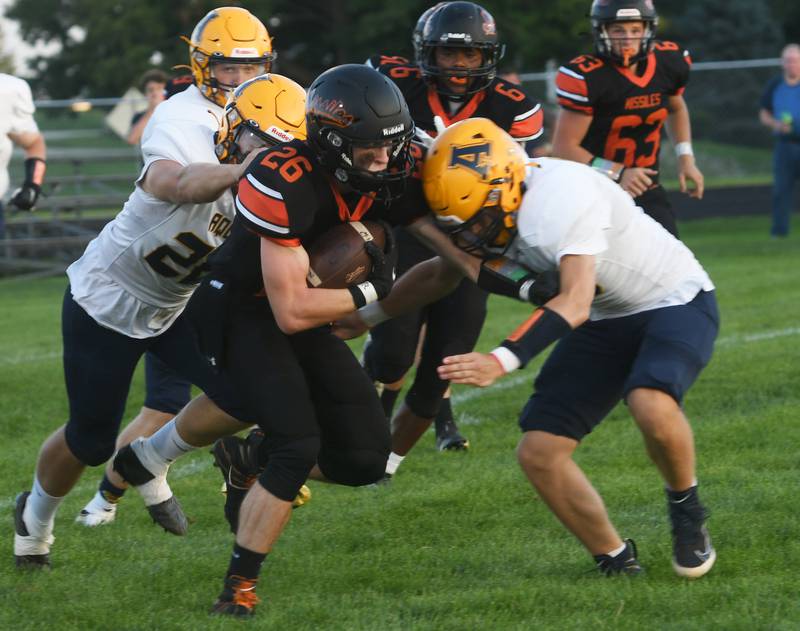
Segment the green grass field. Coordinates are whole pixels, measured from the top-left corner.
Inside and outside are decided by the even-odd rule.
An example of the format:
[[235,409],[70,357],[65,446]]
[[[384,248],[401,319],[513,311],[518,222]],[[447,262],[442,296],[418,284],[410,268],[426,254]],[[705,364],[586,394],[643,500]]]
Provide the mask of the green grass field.
[[[800,625],[800,527],[796,515],[800,486],[800,283],[800,243],[796,236],[783,241],[769,240],[767,218],[736,218],[683,224],[684,237],[716,281],[723,322],[714,360],[687,397],[686,409],[696,431],[702,497],[713,512],[709,524],[718,552],[718,563],[708,576],[694,583],[677,578],[670,569],[670,543],[662,485],[623,406],[618,408],[582,445],[576,458],[599,489],[621,534],[635,539],[647,574],[634,580],[601,578],[592,573],[592,560],[538,500],[515,463],[516,419],[540,362],[486,390],[457,389],[455,407],[473,447],[467,455],[436,453],[431,435],[426,435],[388,487],[353,489],[312,484],[313,502],[295,512],[284,536],[266,562],[259,587],[262,605],[250,628],[371,630],[488,629],[798,629]],[[60,303],[66,280],[58,279],[0,282],[0,435],[2,442],[0,505],[5,529],[0,544],[0,629],[198,629],[239,628],[240,621],[212,619],[205,613],[220,589],[232,542],[222,515],[221,479],[204,450],[175,465],[171,483],[193,522],[187,538],[172,537],[152,524],[135,492],[124,498],[115,524],[90,531],[72,521],[93,492],[101,471],[90,470],[62,506],[56,524],[52,573],[16,573],[12,561],[13,496],[30,486],[37,449],[47,434],[66,420],[67,410],[60,360]],[[495,299],[480,346],[489,349],[527,314],[523,305]],[[139,374],[130,395],[129,419],[144,397]]]

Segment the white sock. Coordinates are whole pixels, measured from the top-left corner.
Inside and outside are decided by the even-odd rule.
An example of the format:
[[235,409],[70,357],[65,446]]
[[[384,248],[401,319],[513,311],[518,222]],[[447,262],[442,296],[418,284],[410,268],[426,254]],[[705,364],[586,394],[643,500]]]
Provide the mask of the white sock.
[[609,552],[607,555],[608,556],[613,558],[616,557],[625,551],[627,545],[624,541],[623,543],[620,547]]
[[148,440],[156,455],[163,459],[165,464],[169,464],[181,456],[197,448],[183,440],[178,433],[175,420],[173,419],[151,436]]
[[402,462],[406,456],[401,456],[393,452],[391,452],[388,458],[385,472],[390,475],[394,475],[397,470]]
[[37,525],[40,527],[52,528],[54,518],[58,508],[64,497],[55,497],[47,494],[41,485],[37,477],[35,476],[31,492],[26,501],[26,505],[23,514],[23,519],[27,525]]

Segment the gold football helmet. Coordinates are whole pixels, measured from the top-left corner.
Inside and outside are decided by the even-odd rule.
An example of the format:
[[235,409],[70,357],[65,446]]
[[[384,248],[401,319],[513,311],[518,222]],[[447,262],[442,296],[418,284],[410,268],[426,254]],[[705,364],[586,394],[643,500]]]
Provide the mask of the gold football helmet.
[[493,256],[508,245],[515,231],[517,210],[521,204],[528,157],[513,138],[487,118],[471,118],[450,126],[439,135],[429,149],[423,168],[423,184],[425,196],[440,226],[448,233],[459,248],[479,256]]
[[291,79],[275,74],[264,74],[243,83],[234,90],[225,106],[220,128],[215,137],[216,153],[220,162],[239,162],[253,149],[298,139],[305,140],[307,136],[305,114],[306,91]]
[[264,72],[269,72],[272,61],[276,58],[268,31],[261,21],[245,9],[237,7],[220,7],[211,11],[197,24],[190,39],[182,37],[189,45],[191,69],[195,83],[205,97],[221,106],[225,105],[229,91],[213,77],[211,65],[215,63],[264,65]]

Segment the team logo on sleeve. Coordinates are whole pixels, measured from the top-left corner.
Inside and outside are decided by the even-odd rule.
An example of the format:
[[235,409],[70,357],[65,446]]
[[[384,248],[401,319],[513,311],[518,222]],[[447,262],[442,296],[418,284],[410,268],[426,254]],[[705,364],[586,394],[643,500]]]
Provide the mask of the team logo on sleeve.
[[485,143],[462,146],[453,146],[450,160],[449,167],[453,168],[461,166],[471,170],[479,174],[483,177],[487,176],[489,165],[489,157],[491,149],[490,143],[486,142]]

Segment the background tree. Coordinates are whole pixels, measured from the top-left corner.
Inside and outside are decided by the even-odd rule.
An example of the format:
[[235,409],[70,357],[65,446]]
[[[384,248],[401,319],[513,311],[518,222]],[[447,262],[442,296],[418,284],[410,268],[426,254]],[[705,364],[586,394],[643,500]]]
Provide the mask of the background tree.
[[5,53],[5,34],[0,26],[0,72],[15,75],[16,70],[13,58],[10,54]]

